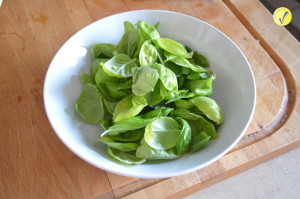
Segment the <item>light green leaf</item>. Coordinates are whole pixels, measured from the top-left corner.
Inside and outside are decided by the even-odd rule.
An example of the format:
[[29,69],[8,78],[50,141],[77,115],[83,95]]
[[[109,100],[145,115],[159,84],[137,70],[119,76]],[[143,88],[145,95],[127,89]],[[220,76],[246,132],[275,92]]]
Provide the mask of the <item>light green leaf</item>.
[[[191,69],[192,71],[199,72],[205,72],[208,71],[200,66],[193,65],[193,64],[188,61],[188,60],[184,58],[179,56],[173,55],[167,52],[164,53],[164,54],[167,59],[166,61],[170,61],[180,66]],[[185,72],[184,74],[186,74]]]
[[170,117],[163,117],[155,120],[151,123],[148,124],[145,129],[145,133],[144,138],[148,145],[156,149],[166,150],[176,146],[177,141],[179,134],[180,136],[181,129],[180,125],[176,122],[176,120]]
[[155,46],[151,44],[151,40],[148,40],[144,42],[140,50],[139,57],[140,65],[143,66],[147,66],[153,64],[157,62],[158,54]]
[[212,94],[213,90],[212,83],[215,78],[213,75],[211,78],[202,80],[190,80],[186,81],[185,86],[186,88],[190,90],[190,92],[194,92],[195,95],[203,96],[207,96]]
[[192,153],[198,151],[203,148],[207,145],[209,140],[210,140],[210,136],[209,136],[204,132],[203,131],[194,135],[193,136],[191,141],[190,150],[189,148],[189,153]]
[[133,57],[134,54],[137,49],[138,41],[138,33],[137,31],[131,23],[127,21],[125,21],[124,24],[124,34],[122,37],[120,41],[115,48],[115,51],[119,54],[124,54],[130,56],[128,57]]
[[181,44],[174,40],[166,38],[158,38],[157,40],[157,44],[163,49],[168,52],[174,55],[184,58],[189,58],[190,56],[186,50]]
[[121,54],[118,55],[116,55],[105,63],[103,65],[105,72],[107,72],[109,75],[114,76],[120,78],[132,77],[131,71],[132,67],[136,67],[135,59],[130,59],[127,55]]
[[204,114],[210,119],[217,123],[217,124],[221,124],[223,120],[223,115],[221,109],[216,102],[216,101],[210,98],[202,96],[198,96],[188,100],[191,102]]
[[127,152],[130,151],[135,151],[137,149],[138,145],[139,144],[133,143],[120,143],[116,142],[110,138],[105,136],[103,137],[101,137],[96,140],[106,144],[110,147],[115,149],[119,149],[118,150]]
[[215,128],[213,124],[209,122],[200,115],[193,113],[188,110],[183,108],[179,108],[171,112],[171,116],[174,117],[180,117],[188,121],[192,128],[193,132],[198,133],[202,131],[203,131],[213,138],[213,139],[218,138],[218,135]]
[[143,96],[152,91],[153,91],[158,79],[158,74],[157,70],[149,66],[143,66],[145,67],[141,67],[135,68],[133,75],[133,79],[132,90],[133,94],[137,95],[138,96]]
[[149,24],[143,21],[138,21],[137,25],[139,29],[140,29],[142,33],[144,38],[148,40],[150,39],[155,40],[157,40],[160,36],[156,29],[156,28]]
[[102,136],[108,133],[110,135],[115,136],[113,135],[118,135],[122,133],[124,133],[128,131],[140,129],[145,127],[149,123],[153,121],[153,118],[146,119],[139,117],[134,117],[126,119],[125,119],[119,122],[117,122],[107,130],[102,133]]
[[142,163],[146,161],[145,159],[137,157],[129,152],[125,152],[115,149],[108,147],[107,151],[108,155],[119,162],[123,164],[130,165],[142,164]]
[[140,141],[144,136],[144,129],[140,130],[136,130],[130,131],[124,133],[118,134],[120,135],[109,136],[111,139],[124,142],[133,142]]
[[113,56],[112,53],[115,46],[112,44],[100,43],[96,43],[91,46],[91,53],[94,60],[96,59],[103,58],[111,58]]
[[162,80],[158,80],[154,88],[154,90],[151,94],[150,92],[147,96],[145,96],[147,99],[149,105],[152,106],[156,105],[161,102],[165,99],[167,93],[167,89],[166,89],[161,81]]
[[178,90],[177,79],[175,73],[173,71],[161,64],[156,64],[151,66],[156,69],[158,71],[159,77],[165,88],[170,91],[176,91]]
[[176,150],[177,148],[178,153],[181,154],[185,153],[189,148],[191,140],[192,132],[191,134],[191,129],[187,121],[181,118],[182,117],[177,117],[176,119],[182,127],[181,131],[177,139]]
[[177,109],[179,108],[183,108],[188,109],[192,108],[194,105],[191,101],[185,100],[177,100],[176,102],[175,100],[175,105]]
[[146,159],[150,160],[165,159],[176,159],[180,157],[182,155],[177,154],[176,147],[166,150],[155,149],[151,147],[146,143],[144,139],[142,139],[141,144],[137,149],[136,154],[137,157]]
[[103,119],[104,114],[104,110],[103,108],[101,95],[96,86],[91,84],[86,84],[80,96],[77,100],[75,105],[75,109],[76,111],[81,117],[84,121],[91,123],[97,123]]
[[145,106],[147,106],[147,103],[145,98],[141,96],[129,95],[117,103],[115,110],[113,114],[113,118],[114,122],[118,122],[125,119],[133,117],[140,113]]
[[93,82],[90,75],[86,74],[87,73],[80,72],[80,77],[83,84],[88,84],[89,83],[93,84]]

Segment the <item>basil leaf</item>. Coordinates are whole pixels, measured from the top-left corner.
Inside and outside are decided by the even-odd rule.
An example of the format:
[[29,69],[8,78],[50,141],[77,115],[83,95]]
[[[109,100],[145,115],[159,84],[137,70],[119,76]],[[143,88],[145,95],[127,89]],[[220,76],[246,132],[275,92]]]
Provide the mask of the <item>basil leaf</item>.
[[91,83],[92,85],[93,82],[91,76],[85,73],[81,72],[80,73],[80,78],[83,84],[86,84]]
[[104,113],[102,102],[102,98],[101,95],[96,86],[88,83],[89,84],[86,84],[80,96],[77,100],[75,106],[75,110],[84,121],[90,123],[97,123],[103,119]]
[[213,75],[212,71],[208,70],[207,72],[191,72],[186,78],[190,80],[195,80],[202,79],[200,80],[211,78]]
[[203,67],[209,67],[210,65],[207,59],[203,55],[199,54],[196,52],[194,52],[193,57],[192,57],[195,63],[196,63]]
[[130,152],[125,152],[109,147],[108,146],[107,151],[108,155],[119,162],[126,165],[133,165],[140,164],[146,161],[145,159],[141,158],[138,157],[133,154],[129,153]]
[[140,130],[136,130],[130,131],[124,133],[118,134],[120,135],[109,136],[111,139],[124,142],[131,142],[140,141],[144,136],[144,129]]
[[165,99],[167,92],[167,90],[161,81],[162,80],[158,80],[154,88],[154,91],[152,93],[148,93],[150,94],[147,99],[149,105],[152,106],[153,106],[161,102]]
[[170,91],[174,91],[178,90],[177,79],[175,73],[173,71],[161,64],[156,64],[151,66],[156,69],[158,72],[159,77],[165,88]]
[[131,68],[136,67],[135,59],[132,60],[131,58],[126,55],[122,54],[118,54],[120,55],[116,55],[105,63],[103,65],[103,69],[110,75],[115,77],[122,78],[130,77],[132,76],[131,72]]
[[150,92],[154,90],[156,84],[158,79],[158,74],[157,70],[149,66],[145,66],[143,67],[139,67],[134,69],[133,76],[132,92],[136,95],[139,96],[143,96]]
[[191,135],[192,135],[190,126],[189,125],[187,121],[179,117],[176,118],[176,119],[182,127],[182,129],[177,139],[176,148],[179,154],[182,154],[186,152],[189,148],[191,140]]
[[143,21],[138,21],[137,25],[139,29],[140,29],[142,33],[144,38],[148,40],[150,39],[155,40],[156,40],[161,37],[160,36],[156,29],[156,28],[149,24]]
[[180,108],[189,109],[193,107],[194,105],[191,101],[185,100],[177,100],[176,102],[175,100],[175,105],[177,109]]
[[91,53],[94,60],[100,58],[110,58],[114,55],[112,53],[115,46],[112,44],[100,43],[96,43],[91,46]]
[[[192,71],[199,72],[205,72],[208,71],[200,66],[197,66],[192,64],[186,59],[182,57],[170,54],[171,53],[165,52],[164,54],[167,59],[166,61],[170,61],[178,65],[192,70]],[[183,71],[183,75],[184,73],[185,75],[189,73],[189,72],[187,73]]]
[[166,38],[158,38],[157,40],[157,44],[163,49],[168,52],[174,55],[185,58],[189,58],[190,56],[184,47],[179,43],[174,40]]
[[190,90],[190,91],[195,93],[195,95],[207,96],[212,94],[213,90],[212,83],[215,78],[213,75],[211,78],[202,80],[190,80],[186,81],[185,86],[186,88]]
[[145,133],[144,138],[148,145],[155,149],[167,150],[175,146],[176,146],[177,140],[178,137],[181,131],[180,125],[176,122],[176,120],[170,117],[163,117],[155,120],[147,125],[145,129]]
[[125,21],[124,24],[124,34],[121,39],[120,41],[115,48],[115,51],[119,54],[124,54],[130,56],[128,57],[133,57],[134,54],[137,49],[138,41],[138,33],[137,31],[131,23],[127,21]]
[[127,96],[117,103],[116,107],[113,114],[113,118],[114,122],[118,122],[125,119],[133,117],[140,113],[145,106],[147,106],[147,103],[145,98],[140,96],[130,95],[128,96]]
[[221,109],[216,102],[216,101],[210,98],[202,96],[198,96],[188,100],[191,102],[204,114],[210,119],[217,123],[217,124],[221,124],[223,120],[223,115]]
[[190,153],[192,153],[198,151],[203,148],[207,145],[209,140],[210,140],[210,136],[208,136],[205,132],[202,132],[195,134],[192,138],[190,147],[189,152]]
[[96,140],[99,141],[103,143],[108,145],[109,147],[120,150],[120,151],[124,151],[126,152],[131,151],[135,151],[137,149],[138,145],[139,144],[133,143],[120,143],[116,142],[110,138],[105,136],[103,137],[101,137]]
[[91,67],[90,71],[90,75],[91,77],[93,82],[95,82],[95,77],[97,72],[102,66],[101,67],[100,63],[103,63],[107,61],[108,60],[110,59],[95,59],[92,64]]
[[203,131],[213,138],[213,139],[218,138],[218,135],[215,128],[213,124],[209,122],[200,115],[193,113],[186,109],[180,108],[181,109],[177,109],[171,112],[171,116],[174,117],[180,117],[186,120],[188,120],[192,128],[193,132],[197,132],[198,133],[202,131]]
[[143,44],[146,40],[143,35],[141,28],[139,28],[139,25],[137,29],[138,37],[137,48],[133,56],[133,58],[137,58],[139,56],[140,52],[140,50]]
[[102,136],[108,133],[110,135],[118,135],[122,133],[124,133],[128,131],[140,129],[145,127],[149,123],[153,121],[153,119],[152,118],[148,119],[144,119],[139,117],[132,117],[132,118],[121,120],[123,121],[117,122],[107,130],[102,133]]
[[180,157],[181,155],[178,154],[175,147],[170,149],[166,150],[155,149],[151,147],[146,143],[144,139],[142,139],[141,144],[137,149],[136,154],[137,157],[146,159],[150,160],[163,159],[176,159]]
[[140,50],[139,57],[140,64],[141,66],[145,66],[153,64],[157,62],[158,54],[158,53],[154,45],[151,44],[151,40],[148,40],[144,42]]
[[107,110],[110,114],[113,114],[114,110],[115,110],[116,104],[115,102],[111,102],[104,99],[103,101],[105,106]]

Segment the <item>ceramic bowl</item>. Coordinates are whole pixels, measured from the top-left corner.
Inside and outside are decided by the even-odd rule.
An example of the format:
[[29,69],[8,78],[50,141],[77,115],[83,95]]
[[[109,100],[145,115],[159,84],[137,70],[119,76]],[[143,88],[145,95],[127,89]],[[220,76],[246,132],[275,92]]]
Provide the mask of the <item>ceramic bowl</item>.
[[[162,178],[180,175],[205,167],[218,159],[231,149],[243,135],[249,124],[254,111],[256,95],[254,77],[249,64],[238,46],[223,33],[209,24],[193,17],[178,13],[159,10],[138,10],[118,14],[101,19],[85,27],[70,38],[60,49],[55,56],[49,67],[44,84],[44,103],[48,118],[56,134],[67,147],[82,159],[99,168],[114,173],[126,176],[145,178]],[[212,96],[223,109],[224,121],[218,131],[220,136],[218,139],[211,141],[207,147],[195,153],[186,155],[176,160],[158,163],[146,163],[135,166],[126,166],[115,163],[106,153],[106,148],[104,144],[95,142],[102,130],[99,126],[85,123],[75,112],[74,103],[79,96],[83,86],[79,77],[79,71],[88,72],[92,59],[90,53],[90,46],[94,43],[118,43],[123,33],[123,21],[129,21],[135,24],[139,19],[151,24],[160,23],[158,30],[162,37],[167,37],[182,42],[207,57],[216,76],[214,83],[214,92]]]

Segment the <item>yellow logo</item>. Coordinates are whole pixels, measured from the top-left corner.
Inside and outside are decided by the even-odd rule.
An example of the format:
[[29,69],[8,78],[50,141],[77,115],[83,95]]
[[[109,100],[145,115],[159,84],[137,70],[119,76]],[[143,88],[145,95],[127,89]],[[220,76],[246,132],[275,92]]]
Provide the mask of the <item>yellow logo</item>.
[[291,11],[287,8],[283,7],[279,7],[281,8],[277,8],[274,12],[273,15],[273,19],[276,24],[282,26],[288,25],[291,21],[292,19],[292,15]]

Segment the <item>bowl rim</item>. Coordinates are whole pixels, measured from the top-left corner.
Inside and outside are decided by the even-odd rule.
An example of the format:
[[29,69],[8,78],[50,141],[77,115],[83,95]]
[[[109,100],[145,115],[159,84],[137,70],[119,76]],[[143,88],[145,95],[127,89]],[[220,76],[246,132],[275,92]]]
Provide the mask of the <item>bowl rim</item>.
[[[58,50],[55,54],[50,63],[46,73],[43,88],[43,98],[45,111],[49,122],[53,130],[60,140],[69,150],[75,154],[80,158],[90,164],[105,171],[120,175],[129,177],[144,178],[164,178],[173,177],[189,173],[198,170],[207,166],[219,159],[223,156],[234,147],[241,138],[245,133],[249,126],[254,114],[256,105],[256,100],[257,96],[255,78],[251,66],[248,61],[246,57],[239,47],[224,33],[212,25],[202,20],[192,16],[185,14],[177,12],[167,10],[153,9],[143,9],[139,10],[134,10],[113,14],[97,20],[93,22],[79,30],[70,37],[65,42]],[[89,27],[102,20],[119,15],[122,15],[128,13],[134,13],[136,12],[152,12],[169,13],[183,16],[192,19],[196,20],[209,26],[222,35],[233,44],[246,62],[248,66],[251,75],[251,79],[253,83],[254,93],[252,104],[253,104],[250,116],[247,122],[239,136],[235,138],[231,145],[230,145],[221,153],[210,160],[196,166],[185,169],[171,173],[164,174],[146,173],[143,175],[133,173],[128,173],[121,171],[115,170],[108,167],[104,167],[91,161],[90,160],[74,150],[62,137],[58,131],[55,127],[54,123],[50,119],[50,114],[46,104],[46,94],[47,92],[45,88],[47,83],[48,83],[47,78],[50,72],[50,69],[55,59],[58,55],[63,47],[74,37],[76,37],[79,32],[83,31]]]

